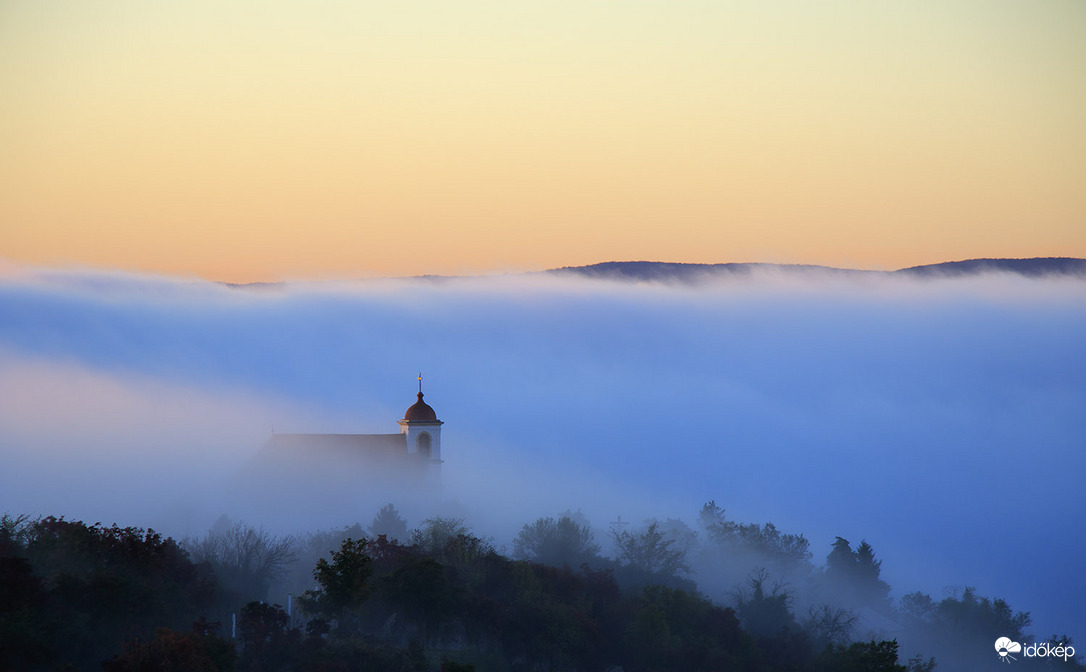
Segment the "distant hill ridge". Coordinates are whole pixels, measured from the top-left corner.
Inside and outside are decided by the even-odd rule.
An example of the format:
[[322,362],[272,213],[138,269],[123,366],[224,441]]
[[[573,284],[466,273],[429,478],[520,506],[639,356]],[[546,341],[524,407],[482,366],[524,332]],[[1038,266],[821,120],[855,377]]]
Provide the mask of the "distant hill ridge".
[[[611,261],[582,266],[572,266],[527,273],[514,273],[509,275],[569,275],[601,279],[641,282],[673,282],[694,283],[712,278],[749,276],[756,270],[764,270],[846,276],[904,275],[920,277],[961,277],[993,272],[1010,273],[1028,277],[1069,276],[1086,279],[1086,259],[1062,257],[975,259],[917,266],[891,271],[845,269],[819,265],[759,263],[696,263],[641,261]],[[290,282],[219,283],[235,289],[277,290],[287,286]],[[439,282],[474,276],[417,275],[392,278],[396,280],[423,280]]]
[[1061,276],[1074,276],[1086,278],[1086,259],[1061,257],[1044,257],[1019,259],[975,259],[917,266],[891,271],[877,271],[835,268],[826,266],[797,264],[747,263],[720,263],[714,264],[640,261],[606,262],[583,266],[569,267],[547,270],[548,274],[573,275],[604,279],[640,281],[670,281],[691,282],[721,276],[747,276],[756,270],[779,270],[787,272],[811,272],[850,275],[904,275],[922,277],[959,277],[993,272],[1010,273],[1030,277]]
[[1062,257],[1038,257],[1017,259],[984,258],[917,266],[898,270],[894,273],[917,275],[948,275],[952,276],[991,272],[1010,272],[1032,277],[1055,275],[1072,275],[1081,276],[1086,275],[1086,259]]

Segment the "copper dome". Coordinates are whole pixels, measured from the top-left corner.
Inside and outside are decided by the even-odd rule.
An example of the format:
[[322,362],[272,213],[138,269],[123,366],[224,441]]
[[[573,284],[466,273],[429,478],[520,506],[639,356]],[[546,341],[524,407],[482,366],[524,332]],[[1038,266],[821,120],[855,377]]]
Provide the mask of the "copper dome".
[[435,410],[423,401],[423,393],[420,391],[417,395],[418,401],[407,409],[404,416],[404,420],[409,421],[437,421]]

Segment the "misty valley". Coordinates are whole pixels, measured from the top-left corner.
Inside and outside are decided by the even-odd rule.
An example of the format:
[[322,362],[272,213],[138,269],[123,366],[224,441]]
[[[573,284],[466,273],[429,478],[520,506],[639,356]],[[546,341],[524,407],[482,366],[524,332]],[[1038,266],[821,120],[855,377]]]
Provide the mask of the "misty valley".
[[1086,387],[1086,300],[1081,263],[1036,259],[1026,266],[990,261],[883,273],[804,267],[611,264],[541,274],[238,286],[118,273],[24,269],[0,281],[0,670],[415,670],[424,671],[877,670],[1080,669],[1086,587],[1079,530],[1086,529]]

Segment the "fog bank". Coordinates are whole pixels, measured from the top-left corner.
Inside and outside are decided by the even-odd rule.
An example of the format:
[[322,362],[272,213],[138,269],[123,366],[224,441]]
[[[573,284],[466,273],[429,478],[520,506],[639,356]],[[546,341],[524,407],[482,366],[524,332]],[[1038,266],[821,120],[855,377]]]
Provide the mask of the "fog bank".
[[819,563],[836,535],[873,544],[896,594],[920,589],[939,597],[944,586],[969,584],[1033,613],[1035,634],[1059,631],[1086,639],[1081,530],[1086,529],[1086,454],[1086,282],[993,275],[958,279],[854,278],[806,273],[755,273],[751,278],[690,286],[632,284],[540,276],[295,284],[240,290],[211,283],[93,272],[7,269],[0,291],[0,510],[152,526],[179,536],[202,533],[220,513],[287,531],[370,521],[386,492],[323,504],[321,483],[297,483],[273,505],[257,505],[234,481],[271,432],[391,433],[414,397],[416,371],[423,371],[426,399],[446,423],[442,431],[444,489],[432,502],[396,501],[413,525],[438,510],[464,516],[501,544],[536,517],[579,508],[600,528],[615,519],[674,516],[692,523],[702,502],[714,498],[737,521],[765,522],[807,535]]

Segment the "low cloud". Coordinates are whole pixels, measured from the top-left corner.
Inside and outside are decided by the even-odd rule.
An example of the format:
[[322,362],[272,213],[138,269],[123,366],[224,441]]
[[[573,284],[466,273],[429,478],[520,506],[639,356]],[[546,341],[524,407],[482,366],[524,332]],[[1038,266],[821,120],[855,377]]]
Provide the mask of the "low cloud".
[[[1040,280],[1001,275],[931,280],[764,271],[743,279],[678,286],[527,276],[347,283],[300,283],[255,289],[120,274],[22,269],[0,277],[0,446],[3,509],[165,527],[173,534],[199,533],[220,512],[258,524],[315,528],[371,519],[378,506],[364,497],[301,517],[279,517],[276,507],[247,507],[231,481],[275,427],[280,432],[391,432],[414,396],[415,372],[423,370],[426,397],[443,421],[444,488],[440,503],[396,502],[416,523],[434,507],[466,516],[502,543],[533,518],[580,508],[600,528],[612,519],[673,516],[692,523],[702,502],[714,498],[736,520],[764,522],[807,535],[819,561],[836,535],[870,541],[884,561],[883,574],[898,593],[967,583],[1033,613],[1037,631],[1086,632],[1075,596],[1086,593],[1077,531],[1085,529],[1086,419],[1086,281],[1070,279]],[[321,484],[298,483],[287,501],[321,501]]]

